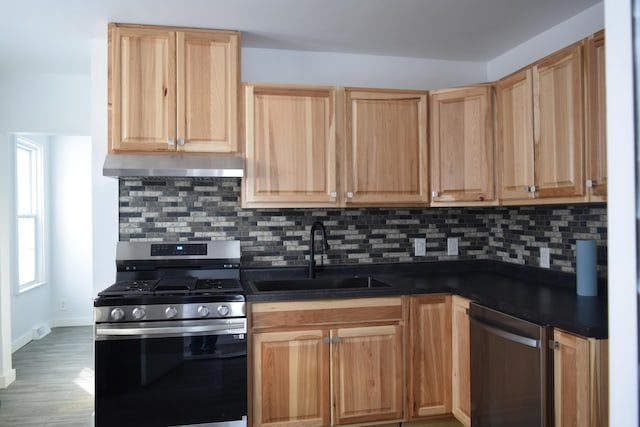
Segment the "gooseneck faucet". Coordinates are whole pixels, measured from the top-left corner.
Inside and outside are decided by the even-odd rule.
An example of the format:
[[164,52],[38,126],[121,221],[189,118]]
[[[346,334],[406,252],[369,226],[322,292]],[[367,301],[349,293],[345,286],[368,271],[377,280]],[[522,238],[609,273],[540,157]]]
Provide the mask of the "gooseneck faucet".
[[315,278],[315,233],[317,229],[320,229],[322,236],[323,247],[322,245],[323,253],[330,249],[326,236],[326,230],[323,223],[319,221],[317,221],[312,224],[310,234],[310,248],[309,269],[309,273],[308,277],[312,279]]

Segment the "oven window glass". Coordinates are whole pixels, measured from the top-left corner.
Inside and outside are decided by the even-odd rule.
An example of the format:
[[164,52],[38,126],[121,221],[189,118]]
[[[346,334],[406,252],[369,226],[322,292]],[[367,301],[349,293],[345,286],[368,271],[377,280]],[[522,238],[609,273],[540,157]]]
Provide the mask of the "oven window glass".
[[114,339],[96,342],[95,362],[96,366],[96,426],[132,425],[175,426],[236,420],[240,420],[247,414],[246,375],[247,366],[245,334],[233,335],[203,335],[179,337],[132,339]]

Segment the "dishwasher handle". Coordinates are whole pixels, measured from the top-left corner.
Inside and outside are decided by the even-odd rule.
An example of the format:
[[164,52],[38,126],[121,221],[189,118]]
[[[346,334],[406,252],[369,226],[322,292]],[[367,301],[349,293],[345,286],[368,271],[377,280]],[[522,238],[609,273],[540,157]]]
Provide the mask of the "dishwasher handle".
[[541,340],[528,337],[516,334],[499,328],[489,324],[474,316],[470,313],[470,320],[476,323],[478,326],[495,335],[510,341],[534,348],[541,348]]

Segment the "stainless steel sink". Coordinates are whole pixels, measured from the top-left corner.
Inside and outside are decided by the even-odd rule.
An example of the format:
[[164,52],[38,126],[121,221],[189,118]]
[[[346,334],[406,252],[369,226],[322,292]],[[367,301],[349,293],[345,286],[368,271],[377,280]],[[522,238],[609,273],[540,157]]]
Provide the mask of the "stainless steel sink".
[[373,288],[387,288],[392,286],[369,276],[352,276],[354,277],[336,278],[298,279],[271,280],[251,282],[254,288],[260,292],[285,291],[301,291],[324,290],[354,289]]

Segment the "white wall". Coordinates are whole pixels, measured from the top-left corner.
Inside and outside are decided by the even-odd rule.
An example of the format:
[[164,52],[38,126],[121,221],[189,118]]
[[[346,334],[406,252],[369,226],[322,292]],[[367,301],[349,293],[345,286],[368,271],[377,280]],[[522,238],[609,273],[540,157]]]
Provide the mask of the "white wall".
[[115,249],[118,238],[118,181],[113,178],[102,177],[102,168],[107,151],[107,100],[107,70],[108,64],[107,57],[108,49],[105,26],[104,38],[91,40],[91,116],[92,154],[91,158],[92,170],[92,239],[93,296],[113,283],[115,279]]
[[447,61],[427,59],[334,53],[250,48],[242,48],[242,81],[255,82],[351,86],[430,90],[496,80],[557,50],[581,39],[603,28],[604,24],[604,4],[601,2],[581,13],[522,44],[487,63],[475,62]]
[[[41,292],[28,292],[19,296],[15,295],[12,285],[16,276],[11,260],[14,242],[12,226],[13,206],[9,202],[13,199],[11,150],[9,138],[10,133],[22,132],[46,134],[88,135],[90,127],[90,80],[88,76],[77,76],[28,73],[2,73],[0,77],[0,144],[0,223],[0,319],[1,346],[0,351],[0,387],[8,384],[14,374],[11,368],[11,343],[13,339],[30,332],[31,328],[38,325],[28,319],[33,319],[33,312],[44,309],[40,306]],[[11,332],[12,316],[18,326]]]
[[[49,154],[51,169],[51,237],[51,283],[50,318],[52,327],[65,326],[92,325],[92,272],[91,263],[92,229],[91,154],[92,150],[90,136],[55,136],[50,139]],[[60,305],[64,301],[64,310]]]
[[636,207],[637,190],[635,184],[636,163],[634,128],[634,100],[632,44],[632,12],[630,0],[605,0],[605,10],[606,46],[608,171],[609,175],[608,194],[608,281],[610,361],[610,426],[638,426],[638,317],[637,268]]
[[498,79],[554,52],[559,49],[578,41],[604,28],[604,3],[600,2],[583,12],[548,30],[492,60],[487,63],[487,80],[492,81]]
[[451,87],[466,84],[486,82],[486,63],[476,62],[448,61],[412,58],[346,54],[339,53],[247,48],[242,48],[242,69],[241,80],[247,82],[258,82],[325,85],[425,90]]

